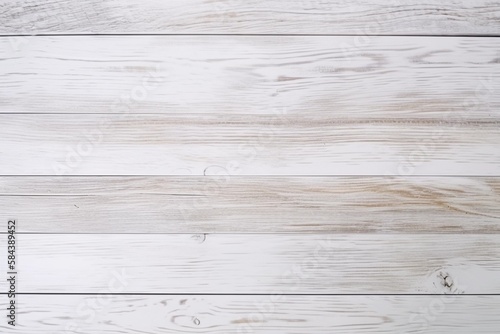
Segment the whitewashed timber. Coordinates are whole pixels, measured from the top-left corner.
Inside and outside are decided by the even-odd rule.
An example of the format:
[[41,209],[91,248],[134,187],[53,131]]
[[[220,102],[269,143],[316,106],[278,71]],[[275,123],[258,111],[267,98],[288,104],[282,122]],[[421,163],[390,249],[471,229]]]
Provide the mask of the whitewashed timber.
[[[195,295],[175,296],[151,296],[61,295],[51,296],[23,295],[19,297],[23,320],[18,329],[24,334],[43,334],[64,333],[70,327],[89,334],[120,334],[131,333],[154,334],[167,332],[206,333],[210,334],[248,332],[259,334],[304,334],[330,334],[336,332],[351,334],[419,333],[466,334],[496,334],[500,321],[498,316],[499,296],[308,296],[199,296]],[[9,330],[4,323],[0,323],[1,332]],[[0,306],[4,308],[3,300],[0,298]]]
[[294,232],[298,233],[500,233],[500,179],[496,177],[307,177],[249,177],[228,175],[213,166],[206,176],[136,177],[0,177],[0,211],[7,217],[15,217],[20,221],[18,233],[254,233]]
[[[439,234],[378,234],[129,234],[18,234],[19,272],[24,274],[18,283],[18,291],[24,293],[101,293],[108,289],[109,281],[118,274],[127,278],[127,293],[170,293],[251,294],[442,294],[500,294],[500,239],[499,235]],[[5,291],[6,283],[2,281],[0,287]]]
[[360,45],[353,36],[38,36],[17,50],[6,36],[0,40],[0,113],[129,114],[153,113],[157,114],[262,115],[300,115],[308,117],[328,117],[346,120],[406,120],[423,119],[443,122],[499,120],[500,111],[500,41],[496,38],[450,37],[370,37]]
[[84,1],[72,0],[57,0],[53,1],[31,0],[27,2],[2,0],[0,4],[2,8],[0,15],[0,34],[7,35],[20,34],[161,34],[349,34],[361,36],[372,35],[498,35],[500,31],[500,3],[495,0],[444,0],[437,2],[424,2],[416,0],[359,0],[355,1],[335,0],[322,1],[318,0],[227,0],[215,1],[193,0],[88,0]]

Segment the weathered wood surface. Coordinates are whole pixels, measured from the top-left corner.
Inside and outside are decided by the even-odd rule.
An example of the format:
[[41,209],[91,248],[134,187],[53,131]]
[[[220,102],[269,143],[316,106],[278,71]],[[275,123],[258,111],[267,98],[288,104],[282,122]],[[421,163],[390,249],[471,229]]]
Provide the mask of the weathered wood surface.
[[215,169],[231,175],[465,175],[500,176],[500,123],[496,121],[474,122],[449,122],[414,120],[341,120],[329,117],[242,115],[136,115],[132,116],[110,115],[22,115],[0,114],[0,150],[2,154],[1,175],[204,175]]
[[[500,294],[500,235],[427,234],[403,235],[372,234],[307,235],[283,234],[256,234],[252,235],[210,234],[187,235],[183,234],[46,234],[18,234],[18,293],[98,293],[109,288],[111,280],[116,281],[116,276],[124,276],[128,287],[119,293],[219,293],[238,294],[244,293],[345,294],[427,294],[431,293]],[[6,280],[1,280],[0,288],[6,292]],[[4,234],[0,247],[6,248]]]
[[33,38],[17,52],[8,38],[0,38],[0,113],[83,113],[240,114],[294,114],[352,119],[438,119],[444,122],[455,120],[473,121],[500,118],[500,38],[372,37],[362,44],[356,43],[356,37],[323,36],[319,37],[291,36],[58,36]]
[[[191,333],[449,333],[498,333],[500,319],[500,71],[500,31],[500,0],[445,0],[431,5],[412,0],[311,1],[201,0],[108,0],[0,1],[0,204],[1,220],[17,219],[17,329],[0,322],[0,333],[66,333],[107,334],[176,332]],[[7,280],[0,280],[0,309],[7,308]],[[0,232],[0,249],[7,249],[5,229]]]
[[375,233],[384,232],[407,233],[500,233],[500,179],[496,177],[243,177],[224,174],[222,170],[214,169],[214,175],[177,177],[0,177],[0,211],[4,218],[18,219],[18,232],[43,233],[268,233],[284,232],[305,233]]
[[2,0],[0,4],[0,34],[43,34],[66,33],[76,34],[87,33],[146,33],[151,34],[164,33],[229,34],[323,34],[392,35],[397,34],[420,35],[458,35],[462,34],[479,35],[500,35],[500,3],[495,0],[446,0],[427,3],[416,0],[366,0],[351,2],[343,0],[274,0],[270,1],[254,0],[230,0],[214,1],[192,0],[85,0],[59,0],[47,2],[42,0],[16,1]]
[[[15,333],[20,332],[24,334],[55,333],[117,334],[132,333],[154,334],[161,333],[214,333],[298,334],[362,333],[424,333],[461,334],[480,333],[497,334],[500,321],[498,314],[500,296],[282,296],[111,296],[107,295],[87,296],[63,295],[19,295],[19,307],[23,310],[15,331],[5,325],[5,321],[0,322],[0,330],[4,333]],[[5,309],[5,295],[0,297],[0,306]]]

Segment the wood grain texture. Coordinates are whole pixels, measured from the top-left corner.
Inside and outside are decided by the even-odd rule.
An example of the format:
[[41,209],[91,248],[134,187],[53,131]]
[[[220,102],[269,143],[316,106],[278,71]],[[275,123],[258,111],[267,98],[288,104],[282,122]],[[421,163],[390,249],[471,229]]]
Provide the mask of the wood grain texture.
[[500,125],[499,121],[471,122],[407,121],[343,120],[327,117],[243,115],[135,115],[130,117],[118,115],[8,115],[0,115],[0,150],[2,154],[1,175],[53,175],[57,174],[96,175],[205,175],[213,169],[232,175],[462,175],[500,175]]
[[38,36],[16,52],[8,38],[0,38],[0,113],[106,113],[127,114],[134,113],[189,114],[262,114],[273,115],[281,113],[356,119],[438,119],[442,121],[500,119],[500,38],[371,37],[361,44],[356,42],[356,37],[318,36],[72,36],[42,37]]
[[[500,302],[500,296],[286,296],[116,296],[102,295],[94,296],[52,295],[46,296],[20,295],[19,306],[23,311],[15,331],[7,327],[4,322],[0,322],[0,329],[4,333],[16,333],[20,331],[24,334],[53,333],[121,334],[130,333],[156,334],[161,333],[214,333],[302,334],[358,333],[440,333],[445,334],[498,333]],[[1,295],[0,306],[5,309],[5,296]]]
[[500,5],[498,1],[490,0],[448,0],[426,3],[416,0],[360,0],[356,1],[336,0],[323,1],[319,0],[230,0],[214,1],[192,0],[88,0],[84,1],[72,0],[59,0],[47,2],[39,0],[27,1],[1,1],[2,9],[0,16],[0,34],[89,33],[183,33],[219,34],[223,33],[238,34],[356,34],[360,35],[387,34],[431,35],[490,34],[500,34]]
[[[18,234],[18,272],[22,274],[17,287],[19,293],[100,293],[115,285],[119,275],[127,285],[120,293],[234,293],[351,294],[409,294],[450,293],[471,294],[484,293],[497,295],[500,291],[500,235],[428,234],[405,235],[363,234],[317,235],[272,234],[237,235],[225,234],[199,234],[195,235],[175,234],[93,234],[50,234],[44,235]],[[5,292],[7,281],[1,280],[0,287]],[[0,246],[6,248],[6,236],[4,235]]]
[[243,177],[218,174],[205,176],[165,177],[0,177],[0,211],[4,217],[18,219],[18,233],[253,233],[291,232],[296,233],[374,233],[383,232],[406,233],[500,233],[500,179],[496,177],[282,177]]

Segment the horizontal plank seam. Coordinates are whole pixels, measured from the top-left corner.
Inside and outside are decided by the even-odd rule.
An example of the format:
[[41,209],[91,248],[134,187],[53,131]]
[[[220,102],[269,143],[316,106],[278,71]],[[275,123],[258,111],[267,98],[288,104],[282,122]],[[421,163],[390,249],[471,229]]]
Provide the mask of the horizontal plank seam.
[[[276,296],[272,293],[108,293],[107,291],[106,295],[119,296]],[[291,294],[286,293],[279,295],[286,296],[448,296],[452,297],[463,296],[463,297],[470,296],[500,296],[500,294],[470,293],[472,294],[398,294],[368,294],[364,293],[360,294],[354,294],[350,293],[346,294],[319,294],[315,293]],[[47,292],[41,293],[30,292],[26,293],[21,292],[17,292],[16,295],[102,295],[102,293],[76,293],[72,292],[58,293]],[[8,293],[1,292],[0,295],[7,295]]]
[[263,36],[270,37],[274,36],[279,37],[288,36],[295,37],[293,36],[315,37],[328,36],[351,37],[363,36],[378,37],[423,37],[446,38],[475,37],[481,38],[482,37],[500,37],[500,34],[465,34],[445,35],[423,34],[256,34],[243,33],[239,34],[215,33],[51,33],[29,34],[4,34],[0,33],[0,37],[41,37],[46,36],[55,37],[60,36],[67,37],[90,36],[180,36],[184,37],[189,36]]

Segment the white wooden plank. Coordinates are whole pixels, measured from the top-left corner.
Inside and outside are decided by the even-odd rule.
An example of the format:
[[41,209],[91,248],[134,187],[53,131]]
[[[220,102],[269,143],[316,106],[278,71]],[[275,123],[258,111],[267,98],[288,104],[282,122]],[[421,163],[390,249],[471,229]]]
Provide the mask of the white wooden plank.
[[[497,334],[499,325],[500,297],[496,296],[287,296],[280,295],[272,296],[122,296],[100,295],[96,296],[52,295],[18,295],[19,319],[15,332],[2,321],[0,327],[3,333],[63,333],[112,334],[135,333],[151,334],[162,333],[219,333],[298,334],[309,333],[313,334],[350,333],[431,333],[454,334],[484,333]],[[0,306],[5,309],[5,296],[0,296]]]
[[333,0],[326,1],[314,0],[274,0],[270,1],[252,0],[230,0],[214,1],[192,0],[88,0],[84,1],[72,0],[58,0],[49,2],[40,0],[18,1],[3,0],[0,16],[0,34],[83,33],[170,33],[293,34],[357,34],[361,35],[386,34],[427,34],[448,35],[471,34],[500,34],[500,5],[498,1],[486,0],[447,0],[426,3],[418,0],[363,0],[359,1]]
[[[266,234],[242,235],[219,234],[195,235],[173,234],[93,234],[50,234],[46,235],[18,234],[17,252],[19,260],[17,267],[19,274],[17,288],[19,293],[99,293],[108,288],[110,279],[117,275],[126,276],[127,288],[119,293],[233,293],[358,294],[426,294],[430,293],[495,294],[500,293],[500,235],[426,234],[405,235],[376,234],[304,235],[284,234],[280,235]],[[0,247],[6,249],[6,238],[4,234]],[[2,279],[0,287],[5,292],[7,282]]]
[[36,37],[16,52],[8,38],[0,38],[0,113],[91,113],[244,114],[275,114],[279,113],[328,116],[349,119],[438,119],[442,121],[500,119],[500,38],[374,37],[360,45],[348,36],[121,36],[59,36],[55,37]]
[[220,174],[208,176],[166,177],[0,177],[0,211],[4,218],[16,218],[19,222],[17,232],[42,233],[262,233],[284,232],[307,233],[315,232],[342,233],[375,233],[379,232],[416,233],[500,233],[500,179],[496,177],[279,177],[243,177]]
[[340,120],[326,116],[310,117],[303,116],[225,115],[136,115],[132,117],[117,115],[19,115],[0,115],[0,150],[2,154],[1,175],[52,175],[56,174],[97,175],[204,175],[214,169],[230,175],[467,175],[500,175],[500,129],[498,121],[481,122],[397,121]]

